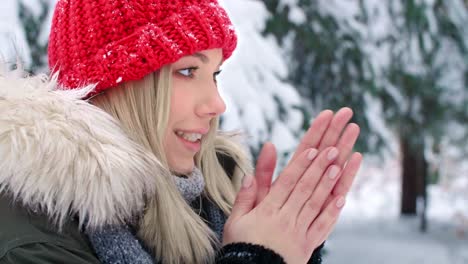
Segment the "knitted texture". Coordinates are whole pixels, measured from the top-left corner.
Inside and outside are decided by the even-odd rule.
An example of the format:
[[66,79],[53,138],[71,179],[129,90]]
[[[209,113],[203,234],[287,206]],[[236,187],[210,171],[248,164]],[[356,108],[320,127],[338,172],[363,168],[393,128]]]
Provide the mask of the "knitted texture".
[[[101,263],[106,264],[124,264],[128,263],[137,264],[150,264],[154,262],[152,257],[143,247],[140,242],[136,237],[135,232],[127,225],[122,226],[109,226],[99,230],[86,230],[90,242]],[[201,171],[195,167],[191,174],[186,177],[180,177],[174,176],[179,192],[189,204],[202,194],[205,185],[204,178]],[[217,212],[209,213],[209,215],[215,216]],[[216,224],[224,226],[224,222]],[[220,209],[213,206],[212,210]],[[214,220],[219,223],[219,217]],[[218,237],[222,235],[217,233]],[[219,231],[219,226],[216,227]]]
[[88,238],[95,251],[95,252],[98,257],[100,262],[104,264],[125,264],[129,263],[140,264],[150,264],[154,263],[153,258],[142,246],[134,234],[128,226],[118,226],[112,227],[110,226],[94,232],[87,232]]
[[186,177],[180,177],[174,176],[175,183],[178,189],[184,198],[189,204],[193,202],[203,191],[205,187],[205,182],[202,173],[199,169],[195,167],[190,175]]
[[146,75],[159,69],[163,66],[175,62],[180,58],[203,50],[222,47],[224,60],[229,58],[236,47],[237,38],[231,22],[225,10],[218,4],[217,0],[91,0],[59,0],[55,9],[49,41],[49,65],[52,72],[60,71],[59,82],[65,88],[71,89],[90,84],[97,84],[95,93],[116,86],[122,82],[141,79]]
[[200,199],[195,199],[191,204],[191,206],[195,212],[201,216],[202,218],[207,220],[208,225],[216,234],[219,241],[222,241],[223,231],[224,227],[227,217],[221,209],[213,202],[206,196],[203,195],[198,198]]
[[206,208],[206,218],[209,219],[209,223],[208,223],[210,227],[216,234],[219,241],[222,241],[223,233],[224,226],[227,219],[227,218],[221,209],[213,203],[208,200],[207,199]]

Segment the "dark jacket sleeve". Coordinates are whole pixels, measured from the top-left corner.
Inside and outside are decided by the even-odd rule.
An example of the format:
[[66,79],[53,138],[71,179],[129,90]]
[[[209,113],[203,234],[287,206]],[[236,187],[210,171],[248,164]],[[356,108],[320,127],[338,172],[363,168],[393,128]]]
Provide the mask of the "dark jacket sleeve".
[[96,264],[100,263],[96,257],[86,251],[63,247],[49,243],[31,243],[8,250],[0,259],[0,264],[28,264],[32,263],[37,264],[53,264],[57,263],[78,264],[88,263],[91,264]]
[[[234,244],[229,244],[223,247],[219,252],[216,260],[216,264],[275,264],[285,264],[284,259],[278,254],[272,250],[259,245],[250,244],[246,243],[232,243]],[[311,257],[308,262],[308,264],[321,264],[322,262],[321,251],[324,245],[324,243],[314,250],[314,251]]]
[[219,252],[216,260],[216,264],[286,264],[282,257],[277,253],[271,250],[260,245],[256,245],[248,243],[233,243],[224,246]]
[[315,249],[311,257],[308,262],[308,264],[321,264],[322,262],[322,250],[324,246],[324,244],[323,242],[320,246]]

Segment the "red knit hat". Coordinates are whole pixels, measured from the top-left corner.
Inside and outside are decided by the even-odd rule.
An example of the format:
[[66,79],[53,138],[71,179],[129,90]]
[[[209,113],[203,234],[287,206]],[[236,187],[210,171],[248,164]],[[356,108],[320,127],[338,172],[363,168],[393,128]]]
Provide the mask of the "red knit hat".
[[51,71],[59,71],[59,82],[67,88],[71,89],[90,84],[97,84],[95,93],[115,86],[122,82],[141,79],[146,75],[159,69],[164,65],[172,63],[182,57],[200,51],[213,48],[222,48],[224,59],[230,57],[236,46],[237,40],[232,24],[225,11],[216,0],[59,0],[56,6],[51,30],[48,54]]

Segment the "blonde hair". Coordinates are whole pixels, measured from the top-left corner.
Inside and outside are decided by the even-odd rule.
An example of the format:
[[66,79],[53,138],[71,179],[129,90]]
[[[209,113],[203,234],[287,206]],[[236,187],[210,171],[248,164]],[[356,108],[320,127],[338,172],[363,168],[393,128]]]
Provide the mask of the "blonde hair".
[[[93,98],[91,102],[119,120],[121,124],[131,138],[151,151],[162,163],[166,170],[156,175],[157,187],[156,195],[148,201],[144,215],[141,219],[138,234],[153,252],[156,258],[164,263],[206,263],[213,262],[217,248],[220,244],[216,236],[203,220],[185,201],[175,185],[163,149],[163,139],[169,116],[172,80],[172,70],[170,66],[165,66],[159,71],[148,75],[141,80],[125,83],[115,88],[109,89],[104,93]],[[250,163],[244,150],[233,138],[231,134],[225,134],[218,131],[219,118],[215,118],[211,122],[210,130],[202,145],[201,151],[195,156],[195,164],[202,171],[205,181],[205,195],[213,202],[221,208],[226,215],[230,214],[232,206],[242,173],[251,171]],[[237,165],[232,183],[218,160],[217,153],[229,156],[233,158]]]

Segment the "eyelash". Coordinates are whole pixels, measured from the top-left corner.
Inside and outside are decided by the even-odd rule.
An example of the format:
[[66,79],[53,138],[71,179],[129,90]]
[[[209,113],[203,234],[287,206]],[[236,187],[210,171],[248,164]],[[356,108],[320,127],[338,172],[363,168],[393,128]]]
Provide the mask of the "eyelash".
[[[179,74],[185,77],[189,78],[193,78],[194,76],[194,72],[200,68],[198,67],[188,67],[190,68],[185,68],[177,71]],[[215,82],[217,82],[216,78],[222,71],[223,70],[219,70],[213,73],[213,78]],[[187,71],[188,71],[188,74],[182,72]]]
[[[186,68],[176,71],[180,74],[185,77],[191,78],[195,77],[193,75],[193,72],[199,69],[199,67],[188,67],[190,68]],[[188,74],[182,73],[184,71],[189,71]]]
[[215,72],[214,71],[213,78],[215,82],[216,83],[217,83],[217,79],[216,79],[219,74],[221,74],[222,70],[219,70]]

